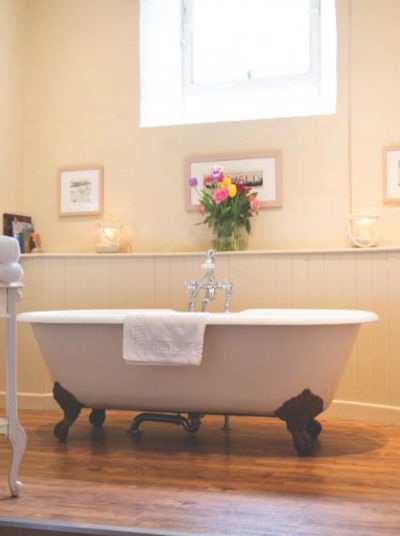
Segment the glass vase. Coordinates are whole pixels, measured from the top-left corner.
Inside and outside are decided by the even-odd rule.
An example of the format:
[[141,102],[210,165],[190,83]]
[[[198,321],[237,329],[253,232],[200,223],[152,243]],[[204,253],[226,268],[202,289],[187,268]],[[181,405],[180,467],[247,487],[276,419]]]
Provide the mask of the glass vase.
[[235,228],[227,234],[225,230],[214,229],[214,233],[213,248],[217,251],[236,251],[243,250],[247,248],[247,233],[241,229]]

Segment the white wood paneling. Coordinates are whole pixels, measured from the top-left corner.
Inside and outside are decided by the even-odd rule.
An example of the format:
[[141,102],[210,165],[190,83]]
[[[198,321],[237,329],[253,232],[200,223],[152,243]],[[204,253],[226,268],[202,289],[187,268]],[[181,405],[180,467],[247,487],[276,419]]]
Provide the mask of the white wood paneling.
[[400,251],[389,256],[388,263],[388,336],[389,358],[389,385],[388,393],[390,405],[400,406]]
[[[374,310],[382,317],[379,324],[362,326],[335,398],[342,400],[400,408],[400,251],[395,248],[378,248],[364,251],[352,249],[336,251],[290,251],[227,253],[217,255],[217,275],[218,279],[229,278],[234,284],[233,310],[254,307],[291,307],[356,308]],[[24,299],[19,310],[35,310],[71,308],[101,308],[168,307],[182,310],[186,308],[187,298],[184,282],[201,277],[202,254],[173,254],[104,255],[61,255],[25,256],[22,260],[25,271]],[[20,358],[19,380],[20,390],[27,394],[41,395],[50,391],[51,385],[36,343],[28,326],[19,326]],[[223,301],[221,295],[212,306],[212,310],[221,310]]]
[[386,253],[375,253],[371,258],[371,268],[372,284],[371,307],[379,316],[381,320],[372,330],[374,335],[372,356],[373,354],[373,402],[379,404],[387,404],[390,402],[389,391],[389,378],[390,374],[389,359],[389,316],[388,303],[389,291],[388,268],[388,259]]
[[[357,277],[356,266],[356,254],[339,255],[339,270],[337,283],[335,292],[340,295],[340,306],[343,308],[356,308],[356,303],[357,289],[354,283]],[[358,399],[358,379],[357,375],[358,355],[358,340],[354,347],[344,372],[338,392],[337,397],[347,400]]]

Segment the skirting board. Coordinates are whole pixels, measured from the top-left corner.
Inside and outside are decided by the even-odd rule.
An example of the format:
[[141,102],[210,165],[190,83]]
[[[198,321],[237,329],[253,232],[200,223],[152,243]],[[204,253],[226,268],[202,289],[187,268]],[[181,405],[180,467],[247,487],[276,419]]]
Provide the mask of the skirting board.
[[[22,410],[53,410],[60,409],[57,403],[54,401],[52,393],[18,393],[18,408]],[[0,390],[0,408],[5,408],[5,392]]]
[[[352,401],[334,400],[328,410],[322,414],[325,417],[330,417],[354,420],[390,425],[400,426],[400,407]],[[24,410],[59,410],[60,408],[54,400],[52,393],[18,393],[18,408]],[[5,408],[5,393],[0,391],[0,407]]]
[[370,403],[365,403],[353,401],[333,400],[331,405],[323,415],[327,417],[341,418],[372,423],[400,426],[400,407],[396,406],[383,405]]

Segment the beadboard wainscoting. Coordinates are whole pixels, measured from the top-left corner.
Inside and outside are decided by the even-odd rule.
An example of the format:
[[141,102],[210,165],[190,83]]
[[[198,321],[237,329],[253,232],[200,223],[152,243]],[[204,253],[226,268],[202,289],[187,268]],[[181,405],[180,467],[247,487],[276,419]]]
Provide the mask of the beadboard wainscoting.
[[[367,250],[277,251],[223,253],[217,255],[217,278],[228,277],[234,284],[233,310],[258,307],[275,308],[355,308],[375,311],[381,317],[379,323],[362,326],[330,412],[336,416],[380,421],[393,424],[400,423],[400,248],[376,248]],[[25,271],[24,284],[24,298],[19,307],[19,311],[57,309],[94,308],[170,308],[185,310],[187,302],[185,280],[200,278],[203,253],[182,253],[178,254],[56,255],[39,255],[23,256],[22,263]],[[19,376],[20,408],[54,408],[51,393],[52,386],[37,344],[29,325],[19,325]],[[222,310],[222,297],[212,304],[212,310]]]

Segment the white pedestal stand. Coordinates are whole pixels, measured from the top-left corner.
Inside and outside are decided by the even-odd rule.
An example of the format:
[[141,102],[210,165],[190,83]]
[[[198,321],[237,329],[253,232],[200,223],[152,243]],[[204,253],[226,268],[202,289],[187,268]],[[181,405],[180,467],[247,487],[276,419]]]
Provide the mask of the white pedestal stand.
[[18,419],[17,410],[17,340],[15,310],[15,303],[21,299],[20,289],[24,285],[17,283],[7,285],[0,283],[0,317],[6,318],[6,346],[5,351],[6,387],[6,412],[5,419],[0,419],[0,434],[7,435],[11,444],[12,450],[9,474],[9,484],[12,496],[18,496],[20,490],[23,486],[17,479],[19,466],[26,447],[26,434]]

